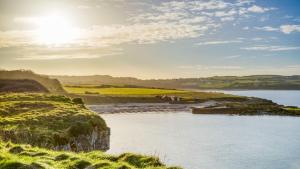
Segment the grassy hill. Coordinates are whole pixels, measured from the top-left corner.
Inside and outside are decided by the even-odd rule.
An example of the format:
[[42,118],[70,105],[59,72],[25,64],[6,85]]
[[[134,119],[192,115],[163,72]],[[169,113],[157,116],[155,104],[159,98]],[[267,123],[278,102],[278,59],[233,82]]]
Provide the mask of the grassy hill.
[[167,167],[155,157],[150,156],[146,156],[128,153],[125,153],[117,156],[109,155],[99,151],[94,151],[87,153],[76,153],[61,151],[55,151],[41,148],[33,147],[29,145],[21,145],[9,143],[5,143],[0,141],[0,169],[101,169],[135,169],[139,168],[150,169],[181,169],[178,167]]
[[60,149],[76,151],[89,151],[94,149],[103,150],[107,150],[109,147],[109,129],[102,118],[95,113],[85,108],[85,107],[80,99],[73,99],[63,96],[49,94],[21,93],[10,93],[8,94],[0,94],[0,137],[5,141],[11,141],[15,143],[23,143],[54,149]]
[[37,82],[46,88],[49,92],[53,93],[57,93],[61,94],[66,92],[64,90],[63,88],[58,80],[49,78],[48,76],[36,74],[31,71],[23,70],[19,70],[9,71],[1,70],[0,73],[0,81],[13,80],[33,80]]
[[104,75],[96,75],[92,76],[51,76],[57,79],[65,85],[131,85],[149,87],[183,89],[247,89],[284,89],[288,90],[292,89],[299,90],[300,88],[300,75],[290,76],[268,75],[239,76],[219,76],[204,78],[191,78],[169,79],[161,79],[143,80],[135,78],[127,77],[115,77]]

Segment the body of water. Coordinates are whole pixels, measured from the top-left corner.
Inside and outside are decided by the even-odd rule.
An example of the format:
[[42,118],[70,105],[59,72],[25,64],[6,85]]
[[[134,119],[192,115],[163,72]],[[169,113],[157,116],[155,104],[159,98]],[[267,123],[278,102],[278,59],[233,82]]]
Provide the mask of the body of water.
[[[178,113],[155,112],[108,114],[101,115],[106,121],[111,130],[111,147],[108,153],[117,154],[125,152],[132,152],[159,156],[164,162],[170,165],[178,165],[188,169],[300,169],[300,117],[276,116],[240,116],[218,115],[195,115],[187,111],[177,112]],[[299,105],[299,91],[287,91],[286,95],[283,91],[267,91],[264,93],[261,91],[230,91],[227,93],[267,98],[281,104],[290,105]]]
[[256,97],[263,98],[271,100],[276,103],[281,104],[288,106],[300,106],[300,90],[217,90],[219,91],[214,90],[214,91],[219,92],[236,95],[247,96],[252,97]]

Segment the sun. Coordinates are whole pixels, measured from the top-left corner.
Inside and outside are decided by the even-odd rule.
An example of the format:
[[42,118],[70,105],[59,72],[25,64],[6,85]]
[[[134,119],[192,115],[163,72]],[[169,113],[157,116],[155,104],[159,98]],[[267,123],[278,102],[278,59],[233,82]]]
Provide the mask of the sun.
[[36,22],[37,28],[36,32],[37,36],[36,41],[41,44],[52,45],[58,45],[72,43],[79,35],[79,33],[63,15],[53,14],[54,15],[50,15],[38,18],[35,22]]

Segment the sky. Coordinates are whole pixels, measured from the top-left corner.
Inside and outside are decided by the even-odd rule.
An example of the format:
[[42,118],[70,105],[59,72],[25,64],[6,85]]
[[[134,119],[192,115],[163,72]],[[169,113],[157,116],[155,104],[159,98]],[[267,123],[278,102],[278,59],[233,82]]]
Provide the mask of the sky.
[[169,0],[50,0],[0,0],[0,69],[10,70],[21,69],[28,69],[40,74],[59,75],[92,75],[96,74],[105,75],[135,77],[145,79],[199,77],[234,75],[238,76],[260,74],[300,75],[300,0],[294,0]]

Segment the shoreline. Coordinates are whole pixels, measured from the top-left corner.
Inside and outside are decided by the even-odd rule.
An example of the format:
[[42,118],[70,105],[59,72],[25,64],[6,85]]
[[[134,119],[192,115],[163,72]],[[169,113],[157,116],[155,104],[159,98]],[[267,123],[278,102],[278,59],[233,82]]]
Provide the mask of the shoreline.
[[192,113],[192,108],[195,107],[200,107],[211,106],[215,104],[215,102],[208,102],[210,103],[204,102],[206,103],[188,104],[180,104],[160,103],[122,103],[108,104],[104,104],[98,105],[100,104],[90,105],[86,105],[89,109],[98,113],[99,114],[105,114],[124,113],[132,113],[153,112],[173,112],[188,111]]

